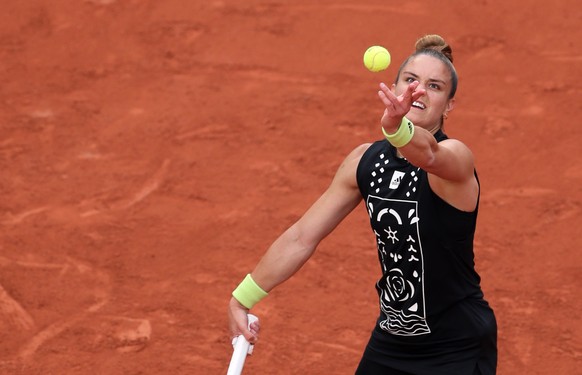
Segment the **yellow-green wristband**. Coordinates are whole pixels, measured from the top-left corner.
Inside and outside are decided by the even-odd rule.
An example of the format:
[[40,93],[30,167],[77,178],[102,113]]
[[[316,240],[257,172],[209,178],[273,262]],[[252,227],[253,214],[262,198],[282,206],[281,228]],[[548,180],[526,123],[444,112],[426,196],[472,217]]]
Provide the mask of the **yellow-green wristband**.
[[262,299],[268,295],[252,278],[250,274],[247,274],[245,278],[232,293],[232,296],[237,300],[244,306],[249,309],[250,309],[257,303]]
[[394,147],[399,148],[404,146],[410,142],[413,136],[414,132],[414,124],[409,120],[405,117],[403,117],[398,129],[395,133],[390,134],[386,132],[382,126],[382,131],[388,142],[392,144]]

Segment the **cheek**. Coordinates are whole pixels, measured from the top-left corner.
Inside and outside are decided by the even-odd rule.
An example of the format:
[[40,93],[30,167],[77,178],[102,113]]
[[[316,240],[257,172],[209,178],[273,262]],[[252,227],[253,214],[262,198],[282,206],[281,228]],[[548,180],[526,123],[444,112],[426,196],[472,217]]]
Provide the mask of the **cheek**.
[[434,93],[433,95],[429,95],[431,106],[431,108],[435,111],[439,112],[443,112],[446,110],[448,103],[448,98],[444,93],[438,92],[440,93]]

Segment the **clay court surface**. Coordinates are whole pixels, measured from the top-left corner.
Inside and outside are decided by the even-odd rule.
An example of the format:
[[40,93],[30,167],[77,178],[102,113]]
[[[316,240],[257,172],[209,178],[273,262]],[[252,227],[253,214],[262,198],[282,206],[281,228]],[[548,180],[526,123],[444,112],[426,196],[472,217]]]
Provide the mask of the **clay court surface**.
[[[281,231],[291,225],[326,188],[342,159],[357,145],[381,138],[378,126],[383,107],[375,95],[379,81],[391,82],[401,61],[411,52],[416,38],[426,33],[439,33],[451,43],[460,80],[456,107],[445,124],[448,135],[463,140],[474,152],[482,187],[480,219],[476,236],[476,260],[486,297],[496,311],[499,327],[499,374],[579,374],[582,357],[581,239],[582,171],[580,4],[574,0],[541,2],[517,1],[300,1],[4,0],[0,18],[0,374],[225,374],[232,353],[225,311],[230,293]],[[261,338],[245,367],[245,374],[353,374],[379,310],[374,283],[380,272],[374,241],[363,204],[326,239],[303,269],[253,310],[262,321]],[[362,65],[362,52],[375,43],[390,49],[394,64],[383,73],[369,73]]]

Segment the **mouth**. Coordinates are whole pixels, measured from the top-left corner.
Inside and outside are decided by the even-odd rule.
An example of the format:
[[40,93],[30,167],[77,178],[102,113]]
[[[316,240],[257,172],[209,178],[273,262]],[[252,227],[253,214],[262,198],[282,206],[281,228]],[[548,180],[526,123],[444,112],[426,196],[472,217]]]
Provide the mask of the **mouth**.
[[415,101],[412,103],[412,107],[417,108],[422,110],[426,109],[426,105],[423,103],[418,101]]

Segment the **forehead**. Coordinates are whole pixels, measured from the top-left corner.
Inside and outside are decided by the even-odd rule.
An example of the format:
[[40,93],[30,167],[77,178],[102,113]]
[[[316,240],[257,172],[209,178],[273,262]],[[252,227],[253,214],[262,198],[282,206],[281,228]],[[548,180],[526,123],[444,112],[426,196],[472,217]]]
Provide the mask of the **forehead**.
[[436,57],[424,54],[420,54],[411,58],[403,68],[403,72],[413,73],[414,74],[421,78],[430,79],[438,79],[444,81],[451,81],[451,74],[447,65],[442,61]]

